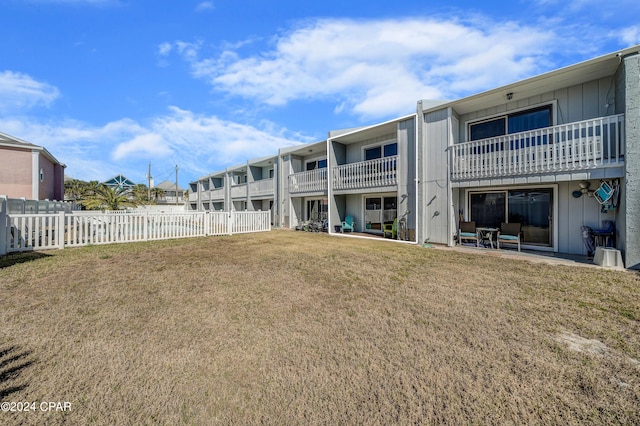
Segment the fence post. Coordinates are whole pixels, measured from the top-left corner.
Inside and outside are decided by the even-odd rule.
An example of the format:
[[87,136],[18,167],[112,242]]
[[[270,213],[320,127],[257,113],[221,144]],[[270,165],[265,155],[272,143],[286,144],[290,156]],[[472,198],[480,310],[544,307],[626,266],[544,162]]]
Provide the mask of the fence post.
[[233,210],[230,210],[229,213],[227,224],[227,233],[228,235],[232,235],[233,233],[233,228],[235,219]]
[[149,239],[149,233],[148,216],[148,212],[146,209],[144,212],[144,220],[143,229],[144,237],[144,241],[148,241]]
[[209,236],[211,232],[211,229],[210,231],[212,217],[209,213],[208,211],[204,212],[203,211],[204,231],[204,236]]
[[8,236],[7,227],[8,226],[7,213],[8,207],[7,202],[7,198],[3,196],[4,197],[0,197],[0,256],[7,253],[7,234]]
[[66,220],[64,211],[59,212],[57,217],[58,221],[56,228],[56,242],[59,249],[64,249],[64,237],[66,224],[65,223]]

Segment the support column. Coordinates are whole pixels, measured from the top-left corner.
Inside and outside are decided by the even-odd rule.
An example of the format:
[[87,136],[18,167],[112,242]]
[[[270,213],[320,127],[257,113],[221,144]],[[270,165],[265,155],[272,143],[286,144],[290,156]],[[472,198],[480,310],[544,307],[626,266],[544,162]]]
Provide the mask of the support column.
[[623,58],[623,76],[617,80],[623,85],[625,122],[625,180],[621,203],[621,213],[624,218],[621,231],[622,249],[624,253],[625,268],[640,269],[640,57],[638,53]]

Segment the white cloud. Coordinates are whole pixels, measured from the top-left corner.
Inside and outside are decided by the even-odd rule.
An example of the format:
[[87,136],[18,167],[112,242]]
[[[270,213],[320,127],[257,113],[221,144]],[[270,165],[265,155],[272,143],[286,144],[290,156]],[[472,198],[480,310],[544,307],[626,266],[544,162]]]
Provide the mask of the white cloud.
[[43,82],[40,82],[25,74],[9,71],[0,72],[0,111],[12,111],[16,109],[30,108],[38,105],[47,106],[59,97],[59,91],[56,87]]
[[87,180],[103,180],[122,172],[135,181],[144,183],[147,162],[152,161],[155,169],[169,169],[178,164],[183,171],[189,170],[194,178],[226,167],[233,164],[244,163],[247,159],[277,154],[279,148],[311,140],[296,135],[270,122],[260,122],[255,126],[223,120],[217,117],[198,114],[172,106],[167,114],[157,117],[149,123],[142,123],[129,119],[113,121],[101,126],[92,126],[86,123],[73,120],[57,122],[43,122],[23,117],[0,118],[0,127],[3,132],[32,143],[46,147],[57,159],[68,165],[66,173],[76,178]]
[[213,10],[215,8],[213,2],[211,1],[203,1],[196,6],[196,10],[197,12],[201,12],[209,10]]
[[370,118],[411,112],[416,100],[421,98],[438,99],[455,97],[513,81],[538,72],[559,47],[551,30],[509,22],[491,22],[485,18],[464,20],[414,19],[365,21],[324,19],[308,22],[276,38],[270,50],[244,57],[231,47],[214,57],[201,59],[203,43],[174,42],[172,46],[181,46],[182,56],[191,64],[194,76],[206,79],[216,89],[274,106],[284,105],[293,100],[308,99],[329,99],[336,102],[336,111],[351,111]]
[[156,158],[167,156],[172,154],[171,150],[162,136],[154,133],[145,133],[147,134],[138,135],[127,141],[119,144],[117,146],[113,153],[113,158],[116,160],[121,160],[133,155],[140,157],[141,156]]
[[633,45],[640,44],[640,25],[636,25],[625,28],[623,28],[620,32],[619,36],[621,41],[625,44],[630,46]]

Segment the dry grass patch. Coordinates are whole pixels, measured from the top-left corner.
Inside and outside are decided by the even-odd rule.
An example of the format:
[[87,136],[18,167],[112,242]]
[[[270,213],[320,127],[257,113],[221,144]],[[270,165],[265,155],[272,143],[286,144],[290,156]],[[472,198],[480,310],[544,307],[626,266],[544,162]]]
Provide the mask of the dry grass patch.
[[[640,349],[640,307],[638,275],[627,272],[555,266],[358,239],[334,238],[325,235],[281,231],[259,234],[82,248],[38,254],[11,255],[0,260],[0,401],[71,401],[72,410],[62,413],[0,413],[1,424],[302,424],[479,423],[520,424],[640,423]],[[578,351],[565,337],[601,342],[603,351]]]

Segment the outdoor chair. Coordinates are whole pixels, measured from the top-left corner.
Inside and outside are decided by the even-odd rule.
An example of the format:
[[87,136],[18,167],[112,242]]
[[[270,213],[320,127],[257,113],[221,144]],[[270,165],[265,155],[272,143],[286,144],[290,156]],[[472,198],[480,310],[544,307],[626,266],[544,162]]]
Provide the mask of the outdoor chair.
[[342,228],[341,232],[343,232],[343,233],[348,231],[352,232],[354,231],[355,223],[353,218],[351,215],[347,215],[345,219],[346,220],[342,222]]
[[475,241],[477,247],[479,247],[479,239],[475,221],[468,222],[459,222],[458,244],[462,245],[463,240],[471,241]]
[[511,223],[502,223],[497,235],[497,246],[500,250],[500,243],[517,244],[518,251],[521,251],[521,232],[522,224],[520,223],[515,222]]
[[385,238],[386,238],[388,234],[392,239],[397,239],[397,230],[398,220],[397,218],[392,222],[388,222],[384,223],[383,228],[383,233]]

